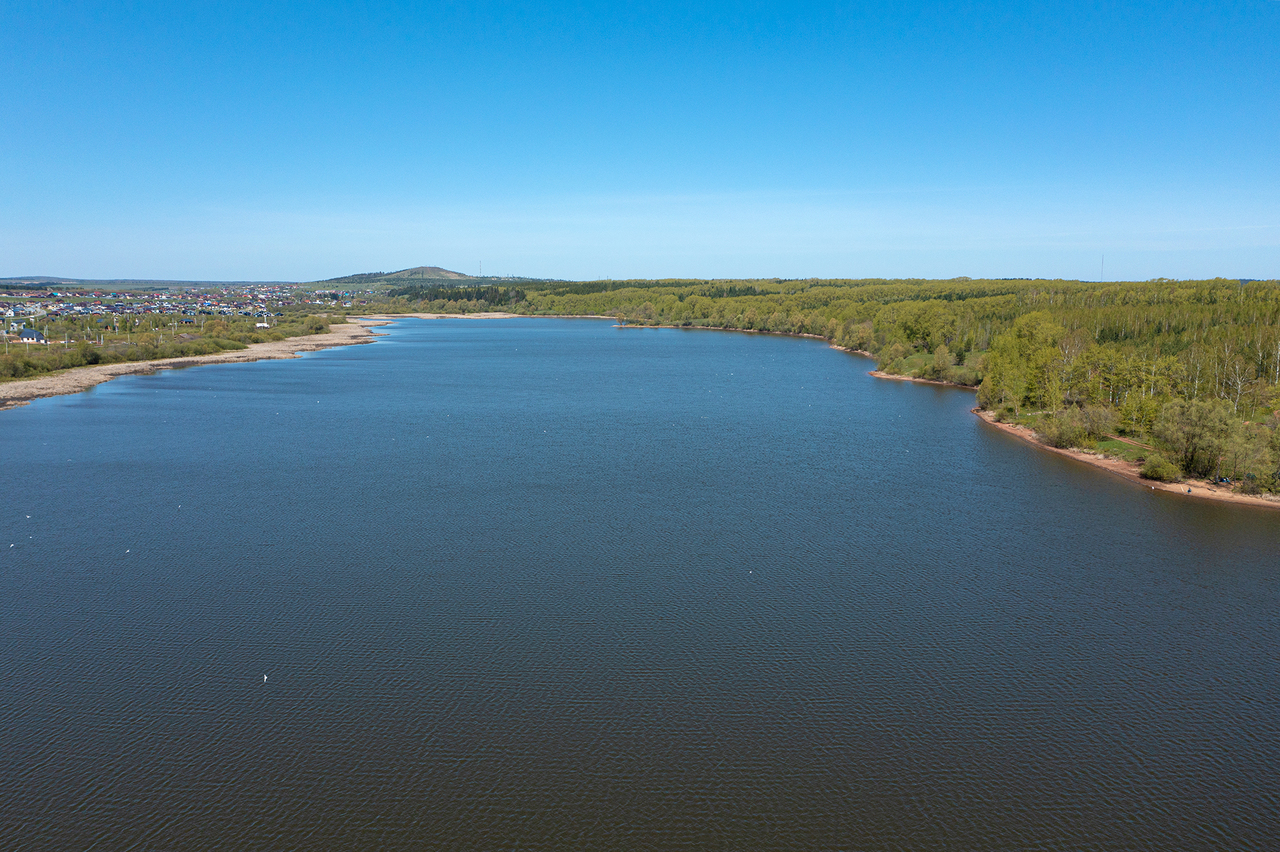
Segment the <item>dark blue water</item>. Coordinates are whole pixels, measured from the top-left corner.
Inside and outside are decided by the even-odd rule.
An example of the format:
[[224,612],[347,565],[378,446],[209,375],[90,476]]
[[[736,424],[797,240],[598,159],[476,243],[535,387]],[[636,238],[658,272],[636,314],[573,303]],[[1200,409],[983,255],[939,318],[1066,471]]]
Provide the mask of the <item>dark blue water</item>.
[[0,531],[0,849],[450,849],[1151,850],[1276,848],[1280,821],[1280,512],[1199,504],[1149,492],[1009,439],[970,416],[971,393],[870,379],[868,362],[812,341],[712,332],[613,328],[611,321],[403,321],[376,344],[321,352],[296,361],[203,367],[117,380],[92,391],[0,413],[5,488]]

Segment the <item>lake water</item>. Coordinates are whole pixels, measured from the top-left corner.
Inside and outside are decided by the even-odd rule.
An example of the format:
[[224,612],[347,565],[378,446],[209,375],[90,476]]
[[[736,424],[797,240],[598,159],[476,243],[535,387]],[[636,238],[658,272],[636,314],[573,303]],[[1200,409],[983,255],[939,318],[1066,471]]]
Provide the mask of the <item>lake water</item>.
[[374,344],[319,352],[299,360],[205,367],[120,379],[87,392],[0,413],[5,487],[0,533],[0,849],[1208,850],[1277,848],[1280,834],[1280,512],[1193,503],[1149,491],[1010,439],[970,415],[971,392],[871,379],[869,362],[806,340],[704,331],[622,329],[594,320],[407,321]]

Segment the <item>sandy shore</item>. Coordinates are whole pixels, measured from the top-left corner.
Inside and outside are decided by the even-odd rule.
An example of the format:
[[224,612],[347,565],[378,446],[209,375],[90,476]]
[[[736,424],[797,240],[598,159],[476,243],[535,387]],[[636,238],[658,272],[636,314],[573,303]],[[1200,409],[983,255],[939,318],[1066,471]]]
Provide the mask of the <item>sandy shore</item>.
[[466,314],[430,313],[374,314],[362,314],[359,318],[368,320],[391,321],[404,318],[435,319],[499,319],[512,318],[577,319],[606,319],[613,320],[617,317],[601,315],[543,315],[519,314],[503,312],[479,312]]
[[59,395],[78,393],[120,376],[152,373],[158,370],[179,368],[208,364],[249,362],[258,360],[296,358],[301,353],[348,345],[372,342],[375,336],[369,329],[373,326],[386,324],[378,321],[353,320],[344,325],[333,325],[328,333],[253,344],[242,350],[227,351],[200,356],[192,356],[81,367],[28,379],[0,383],[0,410],[27,404],[32,400]]
[[405,318],[434,319],[479,319],[516,318],[524,315],[502,312],[480,312],[467,314],[427,313],[368,314],[361,314],[359,320],[371,320],[387,322]]
[[[1040,441],[1032,429],[1022,426],[998,422],[990,412],[975,408],[971,411],[987,424],[1019,439],[1041,450],[1061,455],[1105,471],[1146,489],[1176,494],[1191,498],[1280,509],[1280,497],[1268,495],[1246,495],[1233,492],[1227,487],[1203,480],[1188,480],[1176,483],[1163,483],[1145,479],[1140,476],[1140,466],[1105,454],[1078,449],[1061,449],[1050,446]],[[873,370],[868,374],[883,379],[956,387],[974,391],[972,387],[949,382],[895,375]],[[1118,440],[1138,446],[1135,442],[1117,436]]]
[[[512,318],[524,316],[500,311],[465,314],[416,313],[364,315],[349,318],[346,325],[333,325],[328,333],[249,345],[246,349],[204,355],[80,367],[28,379],[0,382],[0,410],[24,405],[36,399],[78,393],[120,376],[152,373],[158,370],[190,367],[204,364],[239,363],[261,360],[296,358],[301,353],[348,345],[370,343],[377,336],[368,329],[405,318],[437,319],[446,318],[481,319]],[[610,317],[589,317],[599,319],[614,319]]]
[[[942,380],[935,380],[891,374],[875,370],[869,372],[869,374],[875,377],[884,379],[958,388],[971,391],[977,391],[973,386]],[[868,354],[864,353],[859,352],[859,354]]]
[[1079,449],[1060,449],[1046,445],[1037,438],[1033,430],[1023,426],[997,422],[992,414],[975,408],[972,412],[991,426],[1043,450],[1061,455],[1106,471],[1148,490],[1162,491],[1190,498],[1280,509],[1280,498],[1260,495],[1246,495],[1233,492],[1229,488],[1200,480],[1188,480],[1177,483],[1164,483],[1143,479],[1139,474],[1140,466],[1114,457]]

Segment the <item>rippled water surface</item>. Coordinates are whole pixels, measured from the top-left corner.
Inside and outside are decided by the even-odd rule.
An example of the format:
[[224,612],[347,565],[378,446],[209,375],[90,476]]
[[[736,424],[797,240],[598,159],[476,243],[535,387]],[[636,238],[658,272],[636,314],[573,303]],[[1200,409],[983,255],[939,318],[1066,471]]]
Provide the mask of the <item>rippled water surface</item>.
[[972,393],[871,379],[868,362],[810,341],[712,332],[615,328],[607,321],[403,321],[375,344],[321,352],[297,361],[203,367],[117,380],[90,392],[0,413],[5,484],[0,530],[0,849],[352,849],[1081,850],[1276,849],[1280,831],[1280,513],[1191,503],[1146,491],[1011,440],[971,417]]

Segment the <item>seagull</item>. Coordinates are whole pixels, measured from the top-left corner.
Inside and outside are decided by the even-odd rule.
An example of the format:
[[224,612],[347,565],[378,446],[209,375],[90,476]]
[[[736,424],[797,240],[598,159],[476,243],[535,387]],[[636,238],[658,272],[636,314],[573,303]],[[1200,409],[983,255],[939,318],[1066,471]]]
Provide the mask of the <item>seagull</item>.
[[265,684],[267,681],[267,675],[264,674],[263,679]]

